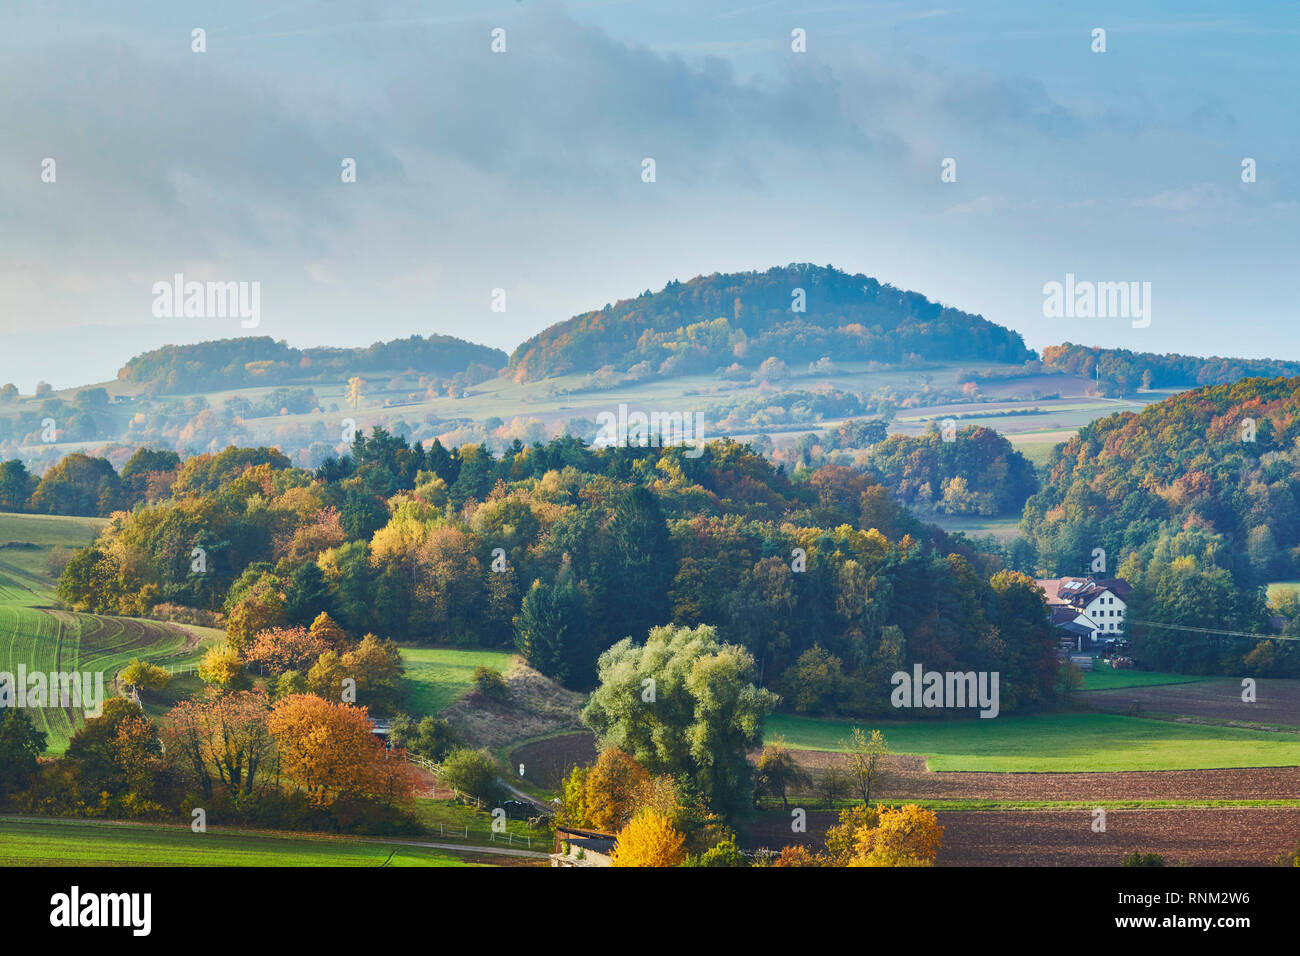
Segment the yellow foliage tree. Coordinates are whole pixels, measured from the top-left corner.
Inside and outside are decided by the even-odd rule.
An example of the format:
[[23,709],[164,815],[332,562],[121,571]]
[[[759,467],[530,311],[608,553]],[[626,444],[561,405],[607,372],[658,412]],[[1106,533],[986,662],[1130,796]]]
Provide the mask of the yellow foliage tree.
[[639,814],[619,832],[616,846],[610,858],[614,867],[676,867],[685,859],[684,838],[673,826],[670,818],[653,810],[646,810]]
[[877,826],[859,828],[856,834],[855,852],[848,866],[932,866],[940,848],[943,830],[934,812],[915,805],[907,805],[900,808],[887,808],[881,812]]

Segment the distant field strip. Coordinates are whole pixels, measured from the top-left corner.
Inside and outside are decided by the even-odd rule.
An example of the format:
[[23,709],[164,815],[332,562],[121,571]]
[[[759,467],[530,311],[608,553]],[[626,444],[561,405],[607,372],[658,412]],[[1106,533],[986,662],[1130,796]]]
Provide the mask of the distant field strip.
[[[1194,725],[1102,714],[1063,714],[954,721],[895,722],[866,719],[855,724],[866,730],[881,729],[893,753],[924,755],[931,771],[1062,772],[1164,770],[1300,766],[1300,737],[1220,726]],[[775,714],[767,720],[765,739],[770,742],[781,736],[789,748],[841,752],[854,723]]]
[[127,826],[81,821],[0,819],[0,866],[431,866],[452,867],[476,865],[447,851],[433,848],[338,838],[211,831],[201,834],[192,833],[188,827]]

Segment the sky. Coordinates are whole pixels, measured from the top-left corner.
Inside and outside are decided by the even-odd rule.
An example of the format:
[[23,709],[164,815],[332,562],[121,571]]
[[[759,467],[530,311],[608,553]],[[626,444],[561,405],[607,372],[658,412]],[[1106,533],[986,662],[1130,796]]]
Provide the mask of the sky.
[[[1296,91],[1300,85],[1300,3],[1076,3],[1022,0],[965,5],[827,0],[228,0],[178,3],[174,0],[7,0],[0,10],[0,378],[29,394],[39,379],[60,387],[110,380],[130,356],[159,345],[259,334],[301,345],[357,346],[413,334],[445,333],[509,350],[540,329],[580,312],[701,274],[810,262],[862,273],[1019,330],[1033,349],[1065,341],[1146,351],[1300,359],[1300,163]],[[1139,328],[1124,318],[1044,317],[1044,284],[1077,280],[1151,282],[1151,323]],[[156,317],[154,283],[185,279],[260,284],[259,326],[246,330],[237,317]],[[356,182],[343,182],[342,162],[355,159]],[[643,159],[655,159],[655,181],[642,181]],[[505,289],[505,312],[492,311],[493,290]],[[1254,159],[1255,182],[1242,182],[1244,159]],[[955,181],[941,181],[944,159],[955,161]],[[203,29],[207,50],[194,53],[193,30]],[[794,30],[804,31],[806,52],[792,50]],[[504,52],[493,52],[493,30],[504,30]]]

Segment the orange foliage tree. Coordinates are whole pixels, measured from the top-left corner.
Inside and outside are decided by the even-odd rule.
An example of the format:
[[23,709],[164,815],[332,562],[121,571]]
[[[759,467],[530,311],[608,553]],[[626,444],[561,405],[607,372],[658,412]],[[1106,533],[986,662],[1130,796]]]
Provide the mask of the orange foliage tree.
[[163,729],[166,760],[182,777],[199,786],[204,795],[210,797],[218,787],[230,796],[260,792],[274,779],[275,749],[267,724],[269,709],[265,694],[242,691],[208,698],[182,701],[168,713]]
[[367,708],[332,703],[310,694],[298,694],[283,698],[271,712],[268,725],[278,749],[282,773],[305,792],[310,800],[319,805],[327,804],[341,796],[367,796],[390,803],[407,802],[412,795],[414,782],[410,771],[396,755],[390,755],[372,731]]

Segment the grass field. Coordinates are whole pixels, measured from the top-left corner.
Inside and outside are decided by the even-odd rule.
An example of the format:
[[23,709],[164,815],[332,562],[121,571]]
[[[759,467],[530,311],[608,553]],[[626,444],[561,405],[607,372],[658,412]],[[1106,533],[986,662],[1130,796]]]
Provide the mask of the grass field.
[[0,819],[0,866],[332,866],[470,866],[478,865],[446,850],[331,837],[286,836],[245,831],[194,833],[187,827],[119,825],[89,821]]
[[47,580],[46,570],[51,552],[58,547],[78,549],[87,546],[108,522],[106,518],[78,517],[0,513],[0,575],[17,573]]
[[[1101,714],[1065,714],[956,721],[898,722],[871,720],[857,722],[864,730],[881,729],[893,753],[924,755],[932,771],[1057,772],[1168,770],[1291,766],[1300,764],[1300,736],[1215,726],[1193,725]],[[839,752],[855,724],[776,714],[767,720],[765,738],[770,742],[781,736],[790,748]]]
[[1292,580],[1288,581],[1282,581],[1272,582],[1267,585],[1267,596],[1269,601],[1275,604],[1284,594],[1300,592],[1300,581]]
[[477,665],[492,668],[504,673],[509,667],[514,655],[509,652],[418,647],[404,647],[401,651],[409,693],[405,709],[412,715],[437,715],[472,689],[474,669]]
[[981,538],[990,534],[1000,542],[1005,543],[1012,541],[1018,536],[1019,515],[996,517],[987,517],[971,515],[932,515],[922,519],[952,533],[962,532],[971,538]]
[[[0,672],[16,673],[20,664],[30,673],[73,672],[104,673],[104,695],[113,695],[112,677],[135,657],[167,665],[186,666],[213,640],[207,635],[198,647],[186,648],[194,642],[183,629],[170,625],[132,619],[43,610],[36,608],[0,604]],[[63,753],[70,738],[83,721],[83,711],[53,707],[29,709],[38,730],[47,734],[47,753]]]
[[1106,666],[1096,666],[1094,671],[1083,671],[1084,691],[1121,689],[1127,687],[1136,687],[1199,682],[1209,678],[1158,672],[1148,672],[1133,670],[1119,670]]

